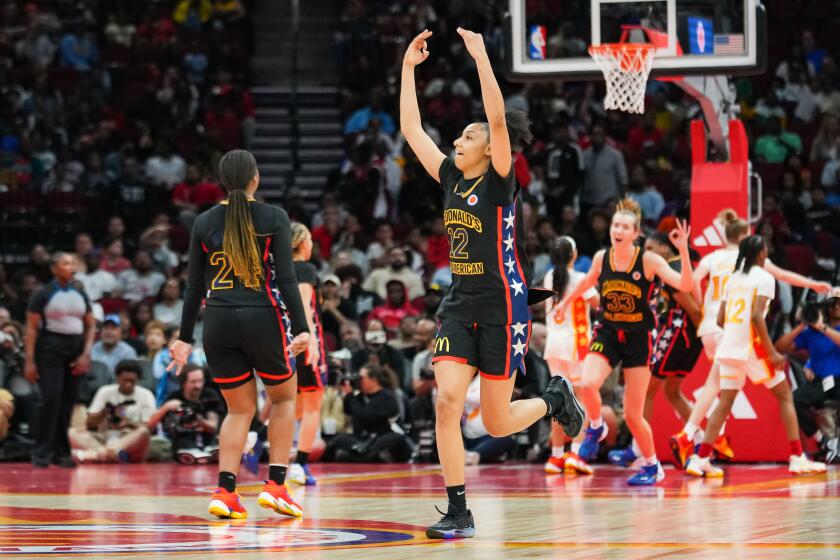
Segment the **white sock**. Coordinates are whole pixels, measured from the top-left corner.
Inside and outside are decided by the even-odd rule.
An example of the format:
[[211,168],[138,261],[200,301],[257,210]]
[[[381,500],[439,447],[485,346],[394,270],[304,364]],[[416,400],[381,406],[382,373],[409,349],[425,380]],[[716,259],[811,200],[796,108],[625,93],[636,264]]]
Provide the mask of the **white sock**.
[[564,448],[565,447],[562,446],[558,447],[552,447],[552,457],[557,458],[561,458],[564,454]]
[[581,442],[575,442],[572,442],[571,449],[572,453],[578,454],[581,446]]
[[602,427],[603,425],[603,418],[599,416],[600,417],[590,420],[590,427],[593,429],[597,429]]
[[702,444],[705,436],[705,432],[701,429],[698,429],[695,433],[693,440],[694,444]]
[[636,438],[634,438],[631,445],[631,449],[636,456],[637,457],[643,456],[642,455],[642,453],[635,439]]
[[655,454],[650,457],[644,459],[645,466],[649,466],[654,465],[658,463],[658,460],[656,454]]
[[690,422],[687,422],[683,428],[683,432],[687,435],[689,439],[692,439],[699,427]]

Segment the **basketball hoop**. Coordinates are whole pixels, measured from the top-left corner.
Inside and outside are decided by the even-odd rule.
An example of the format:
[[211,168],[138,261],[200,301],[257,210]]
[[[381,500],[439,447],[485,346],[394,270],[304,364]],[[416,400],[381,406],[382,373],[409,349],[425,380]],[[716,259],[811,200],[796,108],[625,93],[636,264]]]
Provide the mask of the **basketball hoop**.
[[649,43],[623,43],[608,43],[590,46],[588,52],[602,71],[607,85],[607,92],[604,102],[605,109],[620,110],[632,113],[644,113],[644,97],[646,83],[651,70],[656,47]]

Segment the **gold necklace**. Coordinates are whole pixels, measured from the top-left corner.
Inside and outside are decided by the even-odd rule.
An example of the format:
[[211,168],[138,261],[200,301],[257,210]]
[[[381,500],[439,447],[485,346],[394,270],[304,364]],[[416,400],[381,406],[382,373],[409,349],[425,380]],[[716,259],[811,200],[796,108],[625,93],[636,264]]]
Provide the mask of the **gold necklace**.
[[485,178],[485,175],[480,176],[468,190],[460,194],[457,190],[457,183],[455,187],[454,194],[458,195],[462,198],[467,198]]

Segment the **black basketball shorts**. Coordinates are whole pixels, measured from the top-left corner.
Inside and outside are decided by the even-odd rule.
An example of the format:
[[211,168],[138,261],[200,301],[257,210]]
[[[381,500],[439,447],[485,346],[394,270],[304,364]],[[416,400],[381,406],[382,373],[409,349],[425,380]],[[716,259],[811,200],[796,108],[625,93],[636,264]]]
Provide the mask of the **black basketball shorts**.
[[615,368],[620,362],[624,368],[648,366],[651,353],[652,341],[651,331],[631,331],[617,328],[610,325],[600,324],[595,327],[592,340],[589,347],[589,352],[598,354],[605,358],[611,367]]
[[439,321],[438,331],[435,340],[433,363],[444,361],[454,361],[475,367],[482,377],[494,379],[509,379],[522,366],[524,357],[527,352],[531,332],[530,323],[502,324],[493,324],[467,323],[442,317]]

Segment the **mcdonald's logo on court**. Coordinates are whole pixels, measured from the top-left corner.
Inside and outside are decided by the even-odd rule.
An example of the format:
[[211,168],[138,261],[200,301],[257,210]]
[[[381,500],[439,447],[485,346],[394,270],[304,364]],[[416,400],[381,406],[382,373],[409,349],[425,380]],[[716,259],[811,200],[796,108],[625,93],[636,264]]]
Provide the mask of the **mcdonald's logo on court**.
[[443,352],[441,351],[450,352],[450,345],[448,337],[440,337],[435,339],[435,352]]
[[597,352],[602,352],[604,348],[604,347],[603,343],[599,342],[594,342],[590,347],[590,351]]

